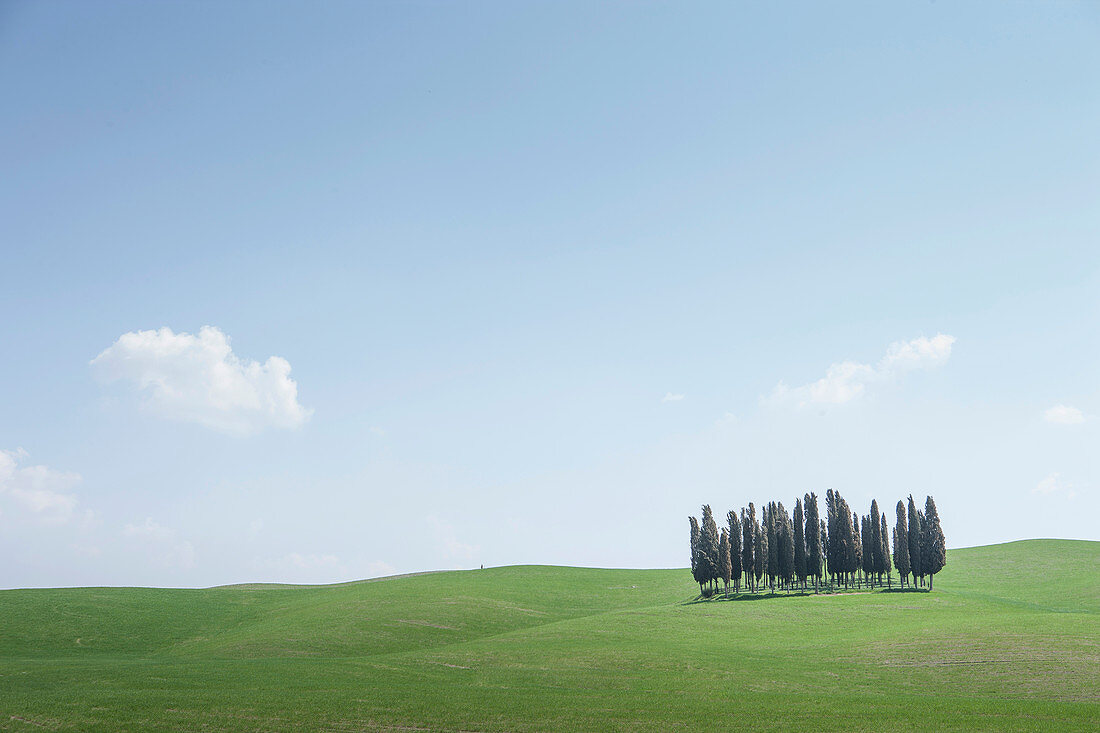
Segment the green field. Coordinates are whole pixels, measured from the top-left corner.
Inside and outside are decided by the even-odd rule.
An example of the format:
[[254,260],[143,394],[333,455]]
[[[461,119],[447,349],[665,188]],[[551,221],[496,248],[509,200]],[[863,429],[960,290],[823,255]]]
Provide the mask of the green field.
[[1099,730],[1100,717],[1100,542],[1037,540],[953,551],[932,592],[885,592],[693,602],[698,590],[687,570],[604,570],[535,566],[438,573],[329,586],[242,586],[195,590],[85,588],[0,591],[0,730],[266,730],[668,730],[672,729],[879,730],[893,729]]

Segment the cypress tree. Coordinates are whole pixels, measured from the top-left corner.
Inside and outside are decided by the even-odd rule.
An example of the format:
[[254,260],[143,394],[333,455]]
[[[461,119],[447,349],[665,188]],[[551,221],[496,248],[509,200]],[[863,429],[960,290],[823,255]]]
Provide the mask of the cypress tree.
[[851,518],[854,514],[847,503],[838,493],[838,510],[837,525],[839,553],[838,560],[838,572],[844,574],[845,587],[848,587],[849,582],[854,580],[854,575],[859,565],[857,554],[859,537],[858,526],[853,525]]
[[771,556],[775,549],[775,538],[774,533],[770,532],[768,528],[771,522],[768,516],[771,512],[771,502],[766,502],[760,509],[760,532],[763,536],[763,544],[760,546],[763,550],[763,584],[764,588],[771,588],[771,571],[772,567]]
[[913,578],[913,585],[917,586],[917,580],[921,575],[920,536],[920,524],[918,514],[911,493],[908,498],[908,536],[907,534],[910,567]]
[[858,528],[853,531],[853,525],[850,519],[852,515],[846,501],[841,501],[842,510],[838,519],[838,528],[841,535],[841,544],[843,555],[840,559],[845,575],[845,581],[854,584],[855,578],[855,572],[858,565],[856,554],[859,539]]
[[827,494],[827,506],[829,515],[828,526],[828,565],[829,573],[837,583],[842,581],[847,589],[852,573],[857,569],[858,525],[853,532],[850,508],[838,491],[830,490]]
[[767,563],[768,553],[768,538],[766,532],[762,528],[759,522],[754,522],[755,554],[755,561],[754,574],[757,587],[759,587],[760,582],[764,575]]
[[732,572],[729,537],[726,528],[722,528],[720,536],[718,553],[719,559],[719,576],[723,581],[726,595],[728,595]]
[[885,514],[883,512],[880,516],[880,529],[879,533],[881,548],[880,557],[882,558],[883,568],[881,572],[886,573],[888,586],[891,582],[890,573],[891,575],[891,553],[890,546],[887,539],[888,527]]
[[816,494],[809,493],[804,496],[804,502],[806,518],[806,532],[807,568],[808,575],[813,576],[815,593],[818,589],[818,583],[822,574],[823,554],[822,550],[824,537],[823,530],[818,514],[818,504]]
[[840,524],[837,519],[840,512],[838,504],[838,494],[831,489],[826,492],[827,524],[827,537],[828,541],[826,554],[828,570],[830,578],[834,579],[839,575],[840,569],[839,559],[843,550],[839,528]]
[[849,558],[849,572],[853,573],[853,577],[862,568],[862,549],[859,522],[857,513],[851,512],[852,521],[850,526],[852,542],[850,546],[851,550]]
[[922,510],[917,510],[917,525],[919,529],[916,533],[921,551],[920,557],[921,561],[919,573],[921,587],[925,585],[925,577],[927,573],[927,560],[924,556],[924,551],[925,547],[924,540],[924,534],[926,530],[926,521]]
[[770,589],[774,593],[776,580],[779,575],[779,546],[777,534],[777,508],[775,502],[769,502],[766,516],[766,529],[768,546],[767,561],[767,572]]
[[718,530],[709,504],[702,507],[702,521],[700,529],[700,542],[705,563],[706,578],[716,586],[716,582],[719,576],[719,556],[718,552],[719,538]]
[[787,568],[786,573],[785,582],[788,588],[796,582],[795,564],[794,557],[795,542],[793,523],[791,516],[784,510],[781,515],[784,523],[784,535],[786,538],[786,544],[784,548],[784,557],[783,562]]
[[946,542],[933,497],[927,496],[923,512],[917,509],[912,494],[895,505],[896,525],[890,529],[885,513],[878,511],[878,500],[872,500],[870,516],[858,516],[837,490],[826,491],[827,520],[820,518],[817,496],[811,492],[795,500],[793,517],[780,502],[768,502],[763,509],[761,521],[757,521],[754,505],[727,514],[728,525],[718,529],[709,503],[702,506],[702,520],[689,516],[692,575],[705,597],[718,590],[717,580],[722,579],[727,596],[731,585],[739,593],[742,574],[749,590],[756,593],[763,578],[773,594],[778,586],[789,594],[793,583],[805,590],[808,578],[813,575],[815,593],[824,574],[847,588],[853,583],[867,583],[870,588],[883,583],[892,584],[892,570],[897,568],[903,589],[908,578],[913,586],[926,584],[931,591],[934,576],[946,565]]
[[698,520],[693,516],[689,516],[691,548],[691,567],[692,575],[695,580],[700,586],[700,593],[702,596],[703,590],[703,577],[701,568],[700,547],[700,530]]
[[807,573],[807,550],[804,525],[804,516],[802,503],[800,499],[796,498],[793,520],[793,553],[794,573],[802,589],[805,590]]
[[754,533],[755,517],[755,509],[751,501],[748,510],[742,509],[742,567],[746,577],[746,584],[750,591],[756,591],[753,582],[753,576],[755,564],[755,546],[756,542]]
[[860,534],[861,558],[860,569],[866,582],[871,586],[871,578],[874,571],[873,565],[874,555],[871,542],[872,537],[869,518],[865,516],[860,518]]
[[894,554],[894,564],[901,577],[902,587],[904,587],[906,578],[910,571],[909,546],[906,516],[906,509],[903,501],[899,500],[896,507],[895,545]]
[[729,535],[731,566],[731,574],[736,592],[740,591],[739,590],[742,572],[742,534],[741,525],[736,511],[730,510],[727,515],[727,519],[729,527]]
[[[896,557],[898,549],[897,530],[895,528],[891,530],[892,538],[892,543],[893,551],[896,564]],[[888,578],[889,580],[889,573]]]
[[781,502],[778,502],[775,520],[778,548],[777,552],[778,560],[778,575],[785,589],[789,592],[794,572],[794,535],[791,517]]
[[922,569],[929,578],[929,590],[932,590],[933,577],[946,565],[946,555],[945,538],[941,527],[937,509],[931,496],[927,496],[922,527],[922,540],[921,545]]
[[884,559],[883,548],[883,538],[879,519],[881,514],[876,500],[872,500],[871,509],[871,513],[869,518],[871,538],[872,562],[872,572],[876,577],[877,582],[881,584],[882,576],[886,571],[886,563]]

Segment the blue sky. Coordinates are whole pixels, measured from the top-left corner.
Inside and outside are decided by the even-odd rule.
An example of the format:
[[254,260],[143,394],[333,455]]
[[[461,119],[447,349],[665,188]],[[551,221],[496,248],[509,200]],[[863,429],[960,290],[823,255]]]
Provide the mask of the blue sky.
[[1098,538],[1093,518],[1100,509],[1100,244],[1100,12],[1094,4],[940,3],[754,6],[561,3],[7,3],[0,5],[0,322],[0,586],[111,584],[200,585],[256,580],[323,582],[426,569],[529,562],[638,567],[686,565],[688,515],[709,501],[717,511],[837,487],[857,509],[934,494],[951,547],[1039,536]]

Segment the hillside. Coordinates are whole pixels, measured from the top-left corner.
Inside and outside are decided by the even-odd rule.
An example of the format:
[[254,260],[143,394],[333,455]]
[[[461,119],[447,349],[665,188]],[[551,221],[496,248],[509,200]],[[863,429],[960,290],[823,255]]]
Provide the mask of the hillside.
[[387,729],[476,730],[654,730],[739,727],[792,730],[974,729],[997,730],[1096,730],[1100,714],[1100,542],[1035,540],[952,551],[932,593],[876,593],[691,603],[698,590],[686,570],[604,570],[535,566],[427,574],[377,581],[313,587],[245,586],[192,590],[90,588],[0,591],[0,730],[256,730],[291,731]]

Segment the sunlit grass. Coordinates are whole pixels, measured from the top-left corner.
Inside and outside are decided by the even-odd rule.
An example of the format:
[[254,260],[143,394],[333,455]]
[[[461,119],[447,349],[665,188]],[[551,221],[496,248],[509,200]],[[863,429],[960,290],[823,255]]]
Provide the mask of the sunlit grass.
[[1045,540],[952,551],[932,593],[861,593],[761,598],[754,602],[692,602],[699,590],[686,570],[601,570],[549,567],[511,567],[320,587],[247,586],[201,590],[101,589],[0,591],[0,729],[116,730],[355,730],[406,727],[446,730],[893,729],[1096,730],[1100,708],[1100,543]]

